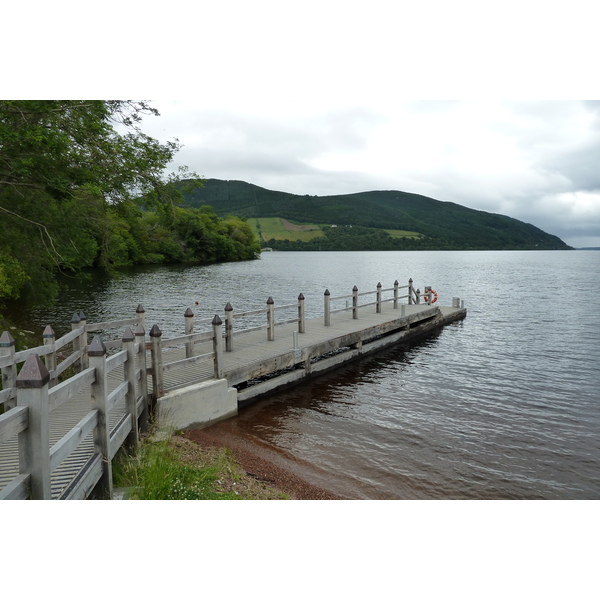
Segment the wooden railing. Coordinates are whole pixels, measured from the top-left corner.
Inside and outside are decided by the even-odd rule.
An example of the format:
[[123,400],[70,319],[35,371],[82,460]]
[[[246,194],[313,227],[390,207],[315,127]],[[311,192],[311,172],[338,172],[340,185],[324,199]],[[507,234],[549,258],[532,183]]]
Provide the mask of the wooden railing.
[[[144,429],[148,413],[146,383],[145,345],[142,331],[135,334],[128,327],[122,339],[122,350],[108,358],[106,346],[97,335],[87,349],[88,366],[72,377],[51,387],[52,375],[38,353],[27,351],[25,362],[10,390],[16,390],[16,405],[8,405],[0,418],[0,444],[18,434],[19,474],[0,491],[0,499],[51,499],[52,474],[82,443],[91,433],[93,437],[93,451],[70,485],[60,492],[60,499],[75,499],[86,498],[93,492],[95,497],[112,498],[112,460],[118,450],[125,442],[134,448],[138,444],[140,427]],[[88,394],[91,409],[68,433],[50,447],[50,415],[55,410],[79,394]],[[108,380],[109,374],[122,365],[123,381],[109,393]],[[123,399],[126,409],[112,428],[109,424],[111,410]],[[3,371],[16,369],[16,363],[9,365],[2,361]],[[17,359],[23,358],[23,353],[16,353]],[[13,399],[12,391],[7,395]]]

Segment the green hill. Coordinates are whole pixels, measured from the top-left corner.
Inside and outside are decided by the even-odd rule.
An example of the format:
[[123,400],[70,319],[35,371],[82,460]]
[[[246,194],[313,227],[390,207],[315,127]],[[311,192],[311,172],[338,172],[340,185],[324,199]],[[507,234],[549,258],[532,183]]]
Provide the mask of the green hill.
[[[254,227],[260,227],[259,219],[278,218],[297,224],[320,224],[323,235],[304,241],[292,235],[285,239],[263,239],[263,244],[282,250],[347,250],[444,249],[534,250],[571,249],[562,240],[531,225],[510,217],[467,208],[455,203],[436,200],[425,196],[399,191],[371,191],[351,194],[328,196],[299,195],[270,190],[246,182],[207,179],[203,186],[185,195],[185,202],[191,206],[211,205],[219,216],[234,215],[247,218]],[[407,235],[392,233],[402,231]]]

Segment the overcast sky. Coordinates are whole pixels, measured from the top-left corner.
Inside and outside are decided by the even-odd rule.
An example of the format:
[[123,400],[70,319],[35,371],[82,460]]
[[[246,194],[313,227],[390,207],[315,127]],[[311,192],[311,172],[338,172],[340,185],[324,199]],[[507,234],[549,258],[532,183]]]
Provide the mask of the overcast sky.
[[[162,116],[145,118],[143,131],[163,140],[177,138],[183,145],[174,166],[186,165],[203,177],[242,180],[272,189],[301,194],[329,195],[379,189],[398,189],[513,217],[533,224],[575,246],[600,246],[600,102],[576,100],[570,98],[599,98],[594,3],[581,1],[547,3],[509,0],[499,4],[468,1],[415,3],[375,0],[369,2],[308,0],[296,4],[269,0],[185,3],[175,0],[157,11],[139,11],[137,4],[109,0],[81,29],[69,28],[65,38],[59,22],[49,36],[48,19],[57,14],[43,3],[29,38],[37,40],[42,33],[48,41],[43,54],[32,55],[27,80],[35,98],[58,78],[61,95],[105,97],[113,95],[150,99]],[[7,67],[23,74],[23,55]],[[59,57],[64,70],[43,68]],[[20,41],[18,28],[14,34],[12,49]]]
[[400,102],[386,109],[349,103],[336,107],[313,108],[267,115],[248,107],[244,111],[206,106],[202,101],[154,102],[163,115],[145,129],[157,136],[166,133],[185,144],[177,159],[206,178],[239,179],[271,189],[302,194],[328,195],[379,189],[394,189],[417,193],[473,208],[508,215],[533,224],[575,246],[600,245],[600,102],[562,101],[518,101]]

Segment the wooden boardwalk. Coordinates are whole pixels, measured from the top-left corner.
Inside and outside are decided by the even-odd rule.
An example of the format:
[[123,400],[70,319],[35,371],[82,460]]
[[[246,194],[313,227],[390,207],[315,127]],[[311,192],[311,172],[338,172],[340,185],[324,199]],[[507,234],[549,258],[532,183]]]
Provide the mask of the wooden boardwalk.
[[[163,380],[160,396],[200,383],[214,381],[217,371],[230,387],[236,386],[238,404],[242,404],[259,396],[324,371],[369,352],[379,350],[463,318],[467,314],[464,308],[418,304],[395,304],[388,301],[360,307],[354,318],[352,309],[333,311],[323,317],[303,320],[304,332],[299,333],[299,321],[274,325],[270,332],[267,326],[239,332],[229,338],[230,351],[217,350],[212,334],[198,335],[191,353],[189,339],[160,340],[160,361],[156,355],[156,344],[145,341],[147,360],[147,389],[151,390],[159,377]],[[92,409],[89,384],[49,414],[50,448],[79,426]],[[97,457],[91,429],[86,438],[51,474],[51,498],[65,497],[79,473]],[[19,453],[17,434],[0,444],[0,491],[19,475]],[[122,395],[110,409],[109,426],[115,436],[127,416],[125,402]],[[123,387],[124,366],[108,372],[108,393]],[[217,339],[227,339],[218,328]],[[143,354],[136,359],[138,366]],[[138,397],[140,408],[143,400]]]
[[[92,410],[89,386],[82,390],[79,394],[50,413],[49,417],[50,427],[49,446],[53,446],[78,424]],[[52,474],[51,481],[52,498],[56,499],[68,491],[69,487],[83,468],[94,456],[94,445],[91,433]],[[11,439],[0,445],[0,490],[19,474],[18,442],[16,434]],[[111,410],[109,422],[111,430],[116,430],[125,413],[124,400],[119,400]],[[122,369],[115,371],[109,378],[109,391],[114,391],[123,380]]]

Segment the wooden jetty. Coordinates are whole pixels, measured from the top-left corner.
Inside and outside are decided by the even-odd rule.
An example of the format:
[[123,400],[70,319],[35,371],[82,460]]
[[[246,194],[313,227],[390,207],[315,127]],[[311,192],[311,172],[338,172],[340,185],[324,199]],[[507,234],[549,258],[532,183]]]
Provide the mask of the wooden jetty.
[[[73,315],[71,332],[56,341],[50,326],[44,332],[44,346],[15,353],[13,338],[5,331],[0,338],[0,366],[3,386],[0,396],[0,448],[0,499],[45,499],[112,498],[112,459],[123,444],[135,448],[152,412],[160,428],[201,426],[235,415],[239,406],[369,353],[424,334],[466,316],[466,311],[459,298],[453,298],[451,307],[436,305],[437,294],[429,287],[422,293],[409,284],[385,289],[379,283],[374,291],[359,293],[355,285],[350,295],[333,297],[325,290],[321,316],[306,319],[305,298],[300,293],[297,303],[278,307],[270,297],[264,309],[237,313],[228,302],[222,316],[217,315],[209,322],[196,321],[190,308],[184,315],[184,336],[165,339],[156,323],[145,335],[144,309],[139,304],[134,318],[88,325],[82,312]],[[109,331],[125,328],[121,338],[106,340]],[[254,321],[254,327],[239,327],[238,322]],[[290,315],[294,317],[277,320],[276,314]],[[88,346],[88,337],[97,332]]]

